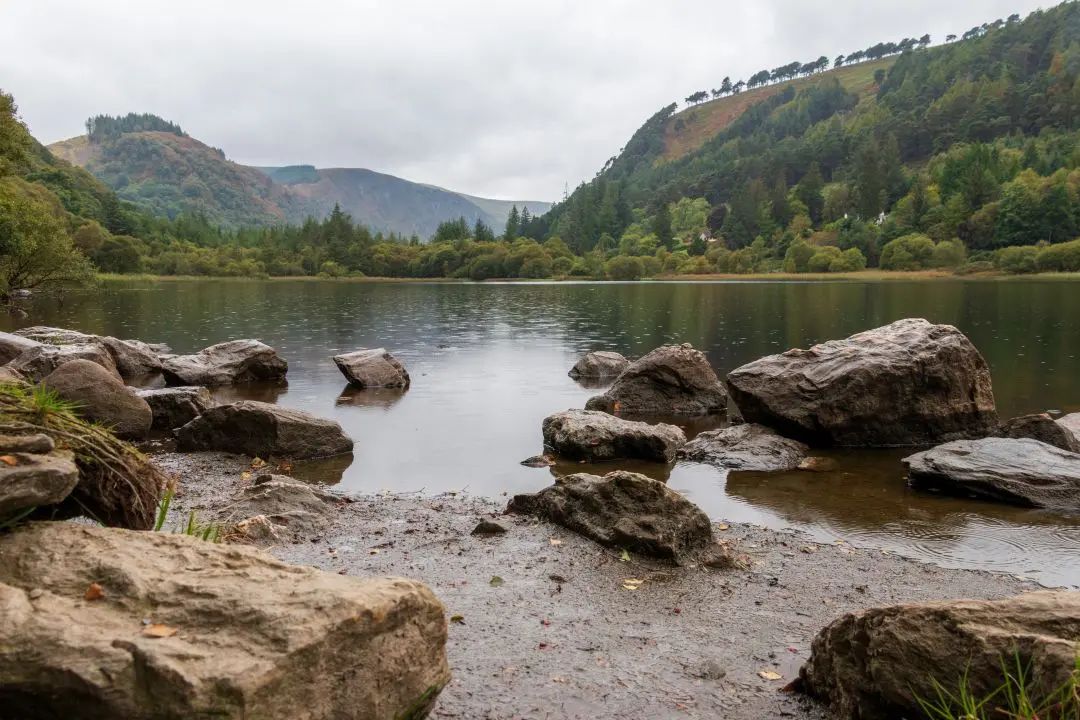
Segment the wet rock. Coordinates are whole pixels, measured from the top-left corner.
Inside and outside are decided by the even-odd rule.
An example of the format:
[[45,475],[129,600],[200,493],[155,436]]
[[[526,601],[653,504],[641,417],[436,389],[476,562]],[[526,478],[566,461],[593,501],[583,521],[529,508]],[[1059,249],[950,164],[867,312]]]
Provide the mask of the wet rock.
[[1080,440],[1065,426],[1055,421],[1049,414],[1041,413],[1013,418],[1003,424],[996,436],[1015,439],[1026,438],[1033,439],[1071,452],[1080,452]]
[[603,545],[681,563],[711,552],[714,541],[710,521],[701,509],[665,484],[642,475],[624,471],[614,471],[602,477],[586,474],[578,474],[557,478],[555,484],[536,493],[515,495],[509,503],[506,512],[534,515],[579,533]]
[[285,379],[288,365],[273,348],[257,340],[245,339],[217,344],[192,355],[173,356],[164,358],[162,372],[169,386],[202,386],[209,387],[256,382],[279,382]]
[[62,450],[53,452],[51,438],[39,435],[20,438],[0,437],[5,454],[4,461],[0,463],[0,524],[32,508],[59,504],[71,494],[79,480],[79,472],[71,452]]
[[532,468],[545,468],[553,466],[555,464],[554,459],[546,455],[538,455],[526,459],[520,462],[521,465]]
[[913,487],[1028,507],[1063,509],[1080,509],[1080,455],[1031,439],[986,438],[978,440],[954,441],[911,456],[902,460],[908,469],[908,479]]
[[41,344],[27,350],[8,364],[9,368],[19,373],[32,383],[40,382],[56,369],[67,363],[80,360],[92,362],[99,365],[119,380],[121,379],[112,356],[104,345],[97,343],[59,345]]
[[767,472],[792,470],[798,468],[805,458],[808,448],[801,443],[783,437],[766,427],[754,424],[744,424],[702,433],[678,452],[681,459],[704,463],[731,470]]
[[20,336],[20,335],[3,332],[0,332],[0,365],[4,365],[15,359],[24,352],[33,348],[40,344],[37,342]]
[[727,388],[746,421],[771,427],[783,435],[816,446],[898,446],[927,444],[968,437],[983,437],[996,431],[998,424],[989,370],[979,351],[953,326],[933,325],[923,319],[906,319],[840,340],[766,357],[734,370],[727,378]]
[[55,450],[55,443],[50,436],[43,434],[35,434],[31,435],[0,435],[0,453],[16,453],[47,454]]
[[179,429],[177,435],[177,449],[181,452],[217,450],[266,458],[273,455],[302,459],[332,456],[350,452],[354,443],[336,422],[320,418],[306,412],[255,401],[242,401],[210,408],[202,415]]
[[136,381],[160,373],[162,364],[158,353],[150,346],[139,341],[121,340],[115,337],[93,335],[65,329],[42,326],[20,329],[16,334],[26,338],[53,345],[99,344],[105,347],[112,356],[115,366],[121,377],[127,381]]
[[1080,413],[1074,413],[1058,419],[1056,422],[1063,427],[1073,433],[1074,437],[1080,440]]
[[488,519],[482,519],[471,532],[472,535],[492,535],[505,534],[508,530],[505,525]]
[[351,353],[334,356],[334,362],[352,386],[360,388],[407,388],[410,384],[410,377],[402,363],[382,347],[375,349],[362,349]]
[[124,385],[122,381],[97,364],[86,360],[74,360],[60,366],[44,379],[44,384],[55,391],[61,399],[76,404],[75,413],[86,420],[106,424],[119,438],[134,439],[145,437],[150,429],[153,416],[149,405],[132,389]]
[[812,456],[804,459],[798,466],[798,470],[809,472],[831,472],[837,469],[838,464],[834,459],[817,456]]
[[138,391],[139,397],[146,401],[152,410],[153,418],[152,429],[166,431],[176,429],[193,420],[215,404],[207,388],[191,386],[178,387],[143,390]]
[[[301,718],[316,719],[424,717],[450,676],[444,651],[447,635],[444,607],[422,583],[398,578],[362,580],[284,564],[253,548],[211,543],[171,533],[132,532],[66,523],[29,523],[0,539],[0,706],[5,716],[32,718]],[[99,584],[104,596],[91,603],[82,599],[91,582]]]
[[667,463],[673,461],[677,452],[687,441],[682,430],[674,425],[660,424],[654,425],[622,419],[602,412],[582,410],[571,410],[550,416],[543,421],[542,429],[545,447],[558,456],[568,459],[601,462],[622,459],[636,459]]
[[587,354],[578,361],[569,372],[569,377],[576,379],[600,379],[615,378],[629,366],[630,361],[619,353],[608,351],[595,351]]
[[338,501],[339,497],[323,491],[317,487],[283,475],[262,475],[251,485],[241,489],[230,504],[221,511],[220,515],[224,517],[251,518],[255,516],[265,517],[275,528],[275,537],[294,539],[310,536],[326,526],[334,504]]
[[606,392],[589,400],[585,408],[629,416],[699,417],[724,413],[727,405],[727,393],[704,354],[686,344],[660,347],[629,365]]
[[[999,601],[963,600],[884,607],[846,614],[819,632],[812,644],[811,656],[799,675],[802,689],[827,704],[836,717],[846,720],[892,720],[903,717],[924,717],[917,697],[932,701],[938,698],[936,682],[955,695],[965,677],[974,699],[983,699],[1004,685],[1002,663],[1020,662],[1034,680],[1030,690],[1061,688],[1076,667],[1076,638],[1080,636],[1080,592],[1034,592]],[[1036,706],[1046,698],[1035,697]]]

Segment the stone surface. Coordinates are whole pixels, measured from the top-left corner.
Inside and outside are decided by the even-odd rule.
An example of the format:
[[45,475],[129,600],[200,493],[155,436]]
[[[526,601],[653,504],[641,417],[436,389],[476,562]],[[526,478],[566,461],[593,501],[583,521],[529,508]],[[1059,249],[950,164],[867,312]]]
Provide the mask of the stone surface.
[[132,389],[124,385],[122,381],[95,363],[85,360],[74,360],[60,366],[44,379],[44,384],[55,391],[62,399],[76,404],[75,413],[86,420],[102,423],[110,427],[119,438],[138,439],[146,436],[150,429],[152,421],[152,413],[149,405]]
[[808,448],[801,443],[783,437],[766,427],[754,424],[744,424],[702,433],[679,451],[679,458],[708,464],[732,470],[768,472],[794,470],[806,459]]
[[662,483],[642,475],[624,471],[614,471],[602,477],[586,474],[576,474],[557,478],[555,484],[536,493],[515,495],[509,503],[506,512],[534,515],[570,529],[603,545],[649,556],[685,562],[710,552],[715,544],[709,519],[699,507]]
[[327,523],[333,506],[340,498],[323,491],[318,487],[281,475],[262,475],[252,485],[241,488],[231,503],[218,513],[224,518],[250,518],[256,516],[263,516],[276,527],[275,537],[294,539],[310,536],[323,528]]
[[138,395],[150,405],[153,416],[152,429],[166,431],[176,429],[196,418],[215,404],[207,388],[192,386],[182,386],[180,387],[151,389],[138,391]]
[[[0,463],[0,523],[32,508],[58,504],[70,495],[79,481],[79,474],[72,452],[61,450],[46,454],[39,454],[26,451],[18,451],[5,448],[6,453]],[[29,440],[33,437],[50,439],[45,436],[32,436],[24,439]]]
[[622,459],[636,459],[666,463],[674,461],[677,452],[687,441],[682,430],[674,425],[662,424],[654,425],[622,419],[602,412],[577,410],[571,410],[550,416],[543,421],[542,430],[545,448],[564,459],[600,462]]
[[985,438],[950,442],[905,458],[902,462],[907,466],[909,481],[913,487],[1029,507],[1061,509],[1080,509],[1080,455],[1032,439]]
[[996,436],[1017,439],[1027,438],[1037,440],[1071,452],[1080,452],[1080,439],[1069,429],[1064,425],[1054,421],[1049,414],[1041,413],[1013,418],[1003,424]]
[[[934,681],[956,695],[964,676],[975,699],[985,698],[1004,684],[1002,661],[1030,666],[1031,688],[1057,688],[1064,684],[1075,665],[1080,635],[1080,592],[1032,592],[998,602],[963,600],[877,608],[844,615],[818,633],[813,642],[811,656],[799,675],[802,689],[829,705],[835,717],[845,720],[889,720],[924,717],[917,699],[936,700],[938,696]],[[1037,705],[1044,698],[1034,697]]]
[[32,340],[13,333],[0,332],[0,365],[4,365],[15,359],[24,352],[35,347],[41,343]]
[[0,369],[0,383],[13,384],[25,384],[27,381],[24,375],[13,369],[7,366],[2,366]]
[[727,393],[704,354],[687,344],[660,347],[629,365],[604,394],[590,399],[586,409],[603,411],[621,415],[641,416],[694,417],[722,414],[727,406]]
[[493,520],[483,519],[475,526],[471,533],[473,535],[494,535],[505,534],[507,530],[506,526]]
[[537,455],[526,459],[520,462],[521,465],[532,468],[545,468],[553,466],[555,463],[553,458],[548,455]]
[[[282,563],[252,548],[216,544],[168,533],[122,531],[67,523],[29,523],[0,539],[0,706],[5,716],[24,718],[304,718],[310,720],[423,718],[450,675],[444,653],[447,634],[444,608],[431,591],[418,582],[396,578],[362,580]],[[100,586],[103,596],[90,603],[83,598],[92,582]]]
[[43,434],[35,434],[31,435],[0,435],[0,453],[17,453],[46,454],[52,452],[55,448],[55,442],[50,436]]
[[1063,427],[1073,433],[1074,437],[1080,440],[1080,413],[1073,413],[1058,419],[1056,422]]
[[410,377],[403,364],[383,347],[375,349],[363,349],[350,353],[333,356],[334,362],[352,386],[359,388],[407,388],[410,384]]
[[20,373],[30,382],[38,383],[59,367],[67,363],[78,360],[89,361],[99,365],[120,381],[121,377],[117,370],[112,356],[104,345],[97,343],[59,345],[41,344],[26,351],[8,364],[10,368]]
[[992,434],[998,426],[989,370],[979,351],[953,326],[933,325],[923,319],[906,319],[840,340],[766,357],[738,368],[728,375],[727,388],[746,421],[769,426],[783,435],[816,446],[892,446],[921,445]]
[[208,409],[204,414],[180,428],[177,434],[177,449],[181,452],[217,450],[261,457],[280,456],[302,459],[331,456],[351,452],[354,443],[336,422],[320,418],[305,412],[256,401],[242,401]]
[[278,356],[274,349],[257,340],[245,339],[217,344],[192,355],[171,356],[164,359],[162,371],[169,386],[204,386],[208,387],[256,382],[279,382],[284,380],[288,369],[287,362]]
[[121,377],[129,381],[136,381],[161,372],[161,361],[158,354],[148,345],[139,341],[120,340],[114,337],[87,334],[72,330],[42,326],[37,326],[16,331],[18,335],[41,342],[56,345],[91,344],[100,344],[107,348]]
[[575,364],[568,374],[573,379],[598,379],[615,378],[620,374],[630,365],[630,361],[620,353],[608,351],[594,351],[588,353]]

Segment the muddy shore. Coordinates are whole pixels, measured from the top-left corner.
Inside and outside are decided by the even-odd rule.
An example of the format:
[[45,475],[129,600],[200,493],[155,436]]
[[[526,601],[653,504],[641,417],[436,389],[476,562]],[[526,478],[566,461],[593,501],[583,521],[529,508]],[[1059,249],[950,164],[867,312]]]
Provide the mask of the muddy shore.
[[[845,612],[882,604],[955,598],[999,598],[1036,588],[1035,584],[993,573],[942,569],[865,547],[814,544],[799,532],[717,522],[716,535],[747,562],[747,570],[677,567],[621,556],[561,528],[526,517],[501,515],[506,502],[461,495],[386,495],[350,497],[334,507],[332,519],[315,538],[265,548],[281,560],[357,577],[400,575],[425,581],[442,600],[451,619],[448,654],[454,677],[442,694],[431,717],[475,719],[606,718],[826,718],[830,716],[807,699],[779,690],[798,673],[816,631]],[[216,453],[185,455],[161,452],[153,460],[178,480],[178,492],[165,527],[174,527],[194,508],[203,519],[216,519],[230,496],[254,476],[248,458]],[[509,532],[486,538],[469,534],[481,518],[498,519]]]

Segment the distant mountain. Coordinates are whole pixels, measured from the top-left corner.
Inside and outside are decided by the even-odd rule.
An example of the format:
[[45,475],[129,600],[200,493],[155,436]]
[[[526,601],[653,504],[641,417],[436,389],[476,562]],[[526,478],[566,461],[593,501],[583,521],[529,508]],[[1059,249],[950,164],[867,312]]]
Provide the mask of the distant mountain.
[[[531,216],[539,216],[544,214],[552,207],[553,203],[540,201],[516,201],[482,198],[462,193],[455,193],[481,208],[485,212],[496,220],[497,224],[493,226],[497,233],[504,227],[513,207],[517,207],[519,211],[527,207]],[[437,186],[428,186],[440,190],[445,190]]]

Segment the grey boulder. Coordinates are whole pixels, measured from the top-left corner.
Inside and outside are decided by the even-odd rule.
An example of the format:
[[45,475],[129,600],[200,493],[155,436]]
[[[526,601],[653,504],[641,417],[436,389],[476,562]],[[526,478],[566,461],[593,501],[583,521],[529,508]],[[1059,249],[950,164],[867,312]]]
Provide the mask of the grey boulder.
[[1025,438],[1034,439],[1070,452],[1080,452],[1080,439],[1070,429],[1060,422],[1055,422],[1048,413],[1040,413],[1013,418],[1003,424],[996,436],[1017,439]]
[[665,463],[672,462],[677,452],[687,441],[682,430],[674,425],[639,422],[622,419],[602,412],[582,410],[570,410],[547,417],[542,424],[544,445],[556,455],[566,459],[600,462],[622,459],[636,459]]
[[123,340],[110,336],[102,336],[83,333],[77,331],[43,326],[20,329],[17,334],[23,337],[44,343],[58,345],[99,344],[105,347],[112,357],[117,370],[126,381],[136,381],[160,373],[162,364],[159,355],[151,346],[139,341]]
[[580,358],[567,375],[574,379],[602,379],[615,378],[620,374],[630,365],[630,361],[620,353],[609,351],[593,351]]
[[358,388],[408,388],[410,384],[410,377],[403,364],[383,347],[375,349],[363,349],[350,353],[334,356],[333,360],[350,384]]
[[243,401],[214,407],[177,430],[177,449],[181,452],[216,450],[261,457],[279,456],[303,459],[332,456],[352,452],[353,442],[336,422],[320,418],[303,411],[289,409],[257,401]]
[[257,340],[245,339],[216,344],[192,355],[169,356],[164,359],[162,372],[169,386],[204,386],[208,387],[257,382],[282,382],[287,374],[288,365],[273,348]]
[[139,390],[137,395],[147,402],[151,409],[153,417],[152,428],[156,430],[169,431],[180,427],[193,420],[215,404],[207,388],[192,386]]
[[231,503],[220,512],[222,517],[248,519],[261,515],[274,526],[272,533],[274,540],[308,538],[326,525],[333,506],[340,498],[325,492],[314,486],[286,476],[266,474],[258,477],[252,485],[241,488]]
[[0,523],[4,523],[34,508],[59,504],[68,497],[78,483],[80,475],[71,452],[64,450],[54,450],[53,441],[45,435],[18,437],[0,437],[0,451],[5,457],[4,462],[0,462]]
[[39,383],[55,370],[65,364],[74,361],[88,361],[99,365],[118,380],[122,378],[117,370],[113,357],[105,346],[99,343],[91,343],[60,345],[52,345],[42,343],[25,351],[8,364],[9,368],[19,373],[32,383]]
[[43,384],[55,391],[61,399],[76,404],[75,413],[86,420],[106,424],[119,438],[136,439],[146,437],[151,427],[153,416],[150,406],[134,390],[96,363],[85,360],[74,360],[58,367],[43,380]]
[[0,365],[5,365],[13,360],[26,351],[38,346],[40,343],[21,336],[16,334],[0,332]]
[[1074,437],[1080,440],[1080,413],[1074,413],[1065,416],[1055,421],[1061,426],[1072,433]]
[[590,399],[585,408],[622,415],[635,416],[697,417],[722,414],[727,406],[727,393],[704,354],[687,344],[664,346],[656,349],[629,365],[604,394]]
[[778,472],[798,469],[807,457],[807,445],[783,437],[766,427],[754,424],[741,424],[722,429],[701,433],[679,451],[679,459],[710,464],[718,467],[739,471]]

